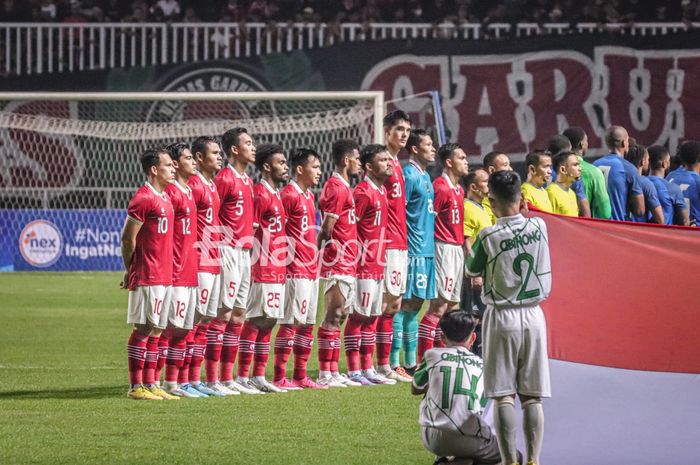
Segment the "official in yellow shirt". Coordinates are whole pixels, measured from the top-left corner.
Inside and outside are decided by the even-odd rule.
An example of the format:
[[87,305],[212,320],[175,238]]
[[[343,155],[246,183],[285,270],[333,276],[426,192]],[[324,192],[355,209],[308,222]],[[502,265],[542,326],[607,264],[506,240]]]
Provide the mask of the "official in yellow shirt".
[[544,186],[551,181],[551,169],[552,163],[551,156],[546,152],[542,150],[535,150],[527,155],[525,161],[528,173],[526,182],[522,183],[521,188],[521,192],[524,200],[538,209],[550,213],[553,211],[549,196]]
[[557,175],[556,182],[552,183],[546,188],[552,207],[554,213],[570,216],[579,216],[579,210],[576,195],[571,187],[574,181],[582,175],[578,158],[574,152],[562,152],[554,157],[552,161],[554,171]]
[[466,197],[464,204],[464,233],[467,243],[467,248],[470,249],[471,245],[480,231],[485,228],[494,224],[490,216],[491,210],[486,208],[483,203],[488,200],[488,175],[486,171],[482,169],[478,169],[468,174],[465,180],[467,190]]

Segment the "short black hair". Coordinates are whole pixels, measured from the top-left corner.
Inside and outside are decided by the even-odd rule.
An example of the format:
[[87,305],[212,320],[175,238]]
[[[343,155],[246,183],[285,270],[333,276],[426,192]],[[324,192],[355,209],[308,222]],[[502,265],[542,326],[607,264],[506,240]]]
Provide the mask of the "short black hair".
[[212,143],[218,145],[219,145],[219,141],[215,138],[210,136],[200,136],[193,141],[192,145],[191,150],[193,154],[199,153],[203,154],[206,152],[208,144]]
[[483,164],[485,169],[489,168],[487,167],[495,166],[495,162],[496,158],[500,155],[504,155],[507,156],[504,152],[498,151],[494,151],[487,153],[483,158]]
[[289,159],[290,168],[294,174],[296,167],[300,166],[304,166],[311,161],[312,158],[317,158],[320,162],[320,156],[315,150],[306,148],[295,148],[290,152]]
[[647,149],[649,156],[649,166],[651,170],[658,170],[662,168],[665,157],[670,157],[670,152],[666,147],[659,145],[653,145]]
[[332,146],[332,158],[335,165],[338,166],[340,165],[343,158],[351,154],[355,150],[359,150],[359,144],[355,140],[351,139],[339,139],[334,142]]
[[179,143],[175,143],[168,146],[167,145],[167,149],[173,161],[179,161],[180,158],[185,149],[189,149],[188,144],[180,142]]
[[169,155],[169,152],[167,148],[162,146],[152,148],[148,149],[143,152],[140,157],[140,162],[144,173],[148,175],[151,167],[158,166],[160,162],[160,155],[165,154]]
[[637,144],[632,144],[627,152],[624,156],[624,158],[635,166],[636,169],[642,166],[644,155],[646,149],[643,145]]
[[406,149],[410,155],[412,147],[419,145],[422,137],[431,136],[425,129],[420,128],[416,128],[411,130],[408,137],[406,145]]
[[477,319],[471,314],[464,310],[455,310],[453,311],[449,311],[442,316],[439,322],[439,327],[446,339],[456,342],[466,342],[475,329],[477,324]]
[[463,149],[461,145],[457,143],[446,143],[439,148],[437,152],[438,158],[444,167],[446,160],[450,159],[454,154],[455,150]]
[[470,169],[470,170],[468,174],[463,178],[463,187],[465,188],[465,192],[469,190],[469,186],[475,182],[476,176],[478,171],[482,171],[486,173],[488,177],[488,173],[484,167],[476,167],[478,168]]
[[555,179],[559,172],[559,168],[564,164],[565,164],[569,157],[577,154],[572,151],[562,151],[552,157],[552,169],[555,177]]
[[261,174],[263,171],[263,166],[265,163],[269,163],[272,156],[278,153],[285,154],[283,147],[281,145],[275,144],[269,143],[271,144],[264,144],[260,145],[257,149],[256,155],[255,166]]
[[521,183],[520,176],[514,171],[500,171],[490,174],[488,184],[490,194],[500,201],[511,204],[519,201],[521,194]]
[[686,166],[692,166],[700,162],[700,142],[693,140],[689,140],[684,142],[678,147],[677,154],[681,162]]
[[247,129],[240,127],[236,127],[225,132],[222,137],[221,142],[222,148],[226,157],[228,157],[230,153],[232,147],[240,145],[240,136],[243,134],[248,134]]
[[370,144],[362,148],[360,152],[360,161],[362,169],[366,171],[365,165],[372,162],[374,158],[377,154],[387,150],[386,146],[378,144]]
[[570,151],[572,148],[572,144],[566,136],[562,135],[554,135],[550,137],[547,143],[547,151],[553,156],[554,156],[561,152],[566,151]]
[[526,168],[533,166],[538,167],[540,163],[541,158],[544,156],[550,156],[548,152],[544,150],[540,149],[536,149],[526,155],[525,164]]
[[570,142],[573,150],[578,150],[582,148],[581,144],[583,140],[586,136],[586,134],[583,128],[576,126],[565,129],[562,134],[562,135],[567,138]]
[[410,124],[411,124],[411,119],[409,115],[405,112],[401,110],[395,110],[384,116],[383,121],[383,126],[386,128],[390,128],[396,125],[400,120],[404,120]]

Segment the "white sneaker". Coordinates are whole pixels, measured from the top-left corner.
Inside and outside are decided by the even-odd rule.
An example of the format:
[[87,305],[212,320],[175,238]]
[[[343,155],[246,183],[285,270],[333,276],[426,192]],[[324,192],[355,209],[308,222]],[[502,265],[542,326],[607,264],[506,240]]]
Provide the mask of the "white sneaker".
[[250,380],[250,384],[256,387],[259,391],[273,393],[286,393],[287,391],[279,388],[265,379],[263,378],[254,378]]
[[378,384],[393,385],[397,383],[397,381],[393,379],[390,379],[377,372],[375,369],[371,368],[372,369],[364,370],[362,374],[364,377],[374,384]]
[[175,396],[179,397],[190,398],[198,398],[199,396],[186,391],[182,389],[178,385],[170,386],[166,384],[163,389],[168,393]]
[[345,388],[347,387],[345,383],[335,377],[331,375],[326,375],[324,376],[319,376],[318,381],[317,379],[317,384],[331,388]]
[[342,373],[336,373],[331,376],[336,380],[336,381],[342,383],[344,386],[349,387],[355,387],[362,386],[362,384],[354,381],[349,378],[346,374]]
[[213,383],[207,383],[207,387],[213,391],[225,396],[229,396],[240,395],[240,393],[236,391],[229,389],[219,382],[218,381]]
[[253,389],[235,380],[236,381],[228,381],[222,384],[228,389],[242,394],[253,395],[259,395],[264,393],[257,389]]
[[379,374],[388,379],[394,381],[405,382],[409,383],[412,382],[412,378],[404,376],[400,373],[392,369],[387,370],[383,370],[379,369],[378,372]]

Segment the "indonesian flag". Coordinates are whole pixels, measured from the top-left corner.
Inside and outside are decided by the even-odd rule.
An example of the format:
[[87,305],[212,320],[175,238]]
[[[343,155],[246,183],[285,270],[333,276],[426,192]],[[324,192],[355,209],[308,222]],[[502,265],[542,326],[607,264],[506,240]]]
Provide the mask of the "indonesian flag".
[[544,401],[546,430],[541,461],[544,465],[675,465],[700,463],[700,229],[673,227],[576,218],[533,212],[547,223],[552,265],[553,292],[542,305],[547,319],[552,391],[552,398]]

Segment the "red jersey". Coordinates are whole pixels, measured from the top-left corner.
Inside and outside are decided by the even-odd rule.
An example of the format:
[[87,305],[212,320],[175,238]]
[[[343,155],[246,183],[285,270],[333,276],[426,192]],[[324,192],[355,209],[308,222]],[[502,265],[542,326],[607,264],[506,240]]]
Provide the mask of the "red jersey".
[[319,203],[319,207],[323,214],[337,219],[329,241],[324,245],[321,269],[321,276],[326,277],[335,275],[356,276],[358,250],[357,241],[357,232],[355,212],[355,203],[350,185],[337,173],[333,173],[324,186]]
[[[197,210],[196,238],[200,245],[197,249],[198,265],[198,271],[216,274],[220,274],[220,258],[218,246],[221,236],[219,232],[211,230],[220,228],[221,224],[219,218],[220,200],[216,185],[212,182],[207,181],[201,173],[197,172],[194,176],[190,177],[188,181]],[[202,261],[201,255],[205,250],[209,252]]]
[[253,282],[266,283],[284,283],[286,279],[287,242],[286,237],[286,216],[279,192],[271,187],[265,180],[254,186],[254,190],[256,201],[254,206],[255,248],[253,252],[252,278]]
[[464,211],[463,205],[464,201],[464,192],[462,186],[458,184],[454,185],[447,175],[444,174],[433,181],[434,195],[435,227],[435,236],[436,240],[446,243],[458,245],[462,245],[464,241],[463,227]]
[[128,288],[132,290],[139,286],[164,285],[171,285],[173,276],[173,230],[174,214],[172,205],[168,197],[165,193],[160,194],[147,182],[135,194],[130,201],[128,207],[128,220],[142,225],[136,237],[136,245],[132,261],[129,269]]
[[219,216],[221,223],[226,229],[223,239],[227,245],[248,249],[252,249],[253,229],[253,182],[247,174],[240,174],[229,164],[216,175],[215,182],[221,201]]
[[281,190],[281,200],[284,207],[286,218],[286,233],[293,247],[289,249],[294,254],[287,268],[287,276],[293,278],[314,279],[318,277],[318,256],[316,242],[317,235],[315,222],[316,212],[313,193],[309,190],[303,192],[296,182],[292,181]]
[[406,204],[405,183],[401,165],[397,158],[391,157],[393,172],[391,176],[384,184],[387,193],[388,213],[388,219],[386,237],[389,242],[387,248],[392,249],[407,250]]
[[356,186],[353,196],[355,200],[357,220],[357,232],[360,249],[360,258],[357,268],[357,277],[361,279],[382,279],[384,275],[384,268],[386,264],[385,255],[387,243],[386,234],[388,219],[388,205],[385,187],[379,187],[370,179],[366,178]]
[[170,199],[174,210],[173,237],[173,286],[197,286],[198,282],[197,272],[198,258],[194,245],[196,238],[196,230],[197,212],[196,207],[190,187],[184,188],[176,181],[167,186],[165,191]]

